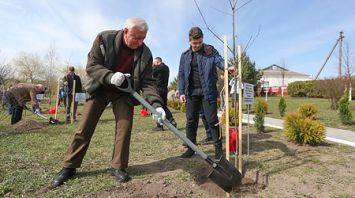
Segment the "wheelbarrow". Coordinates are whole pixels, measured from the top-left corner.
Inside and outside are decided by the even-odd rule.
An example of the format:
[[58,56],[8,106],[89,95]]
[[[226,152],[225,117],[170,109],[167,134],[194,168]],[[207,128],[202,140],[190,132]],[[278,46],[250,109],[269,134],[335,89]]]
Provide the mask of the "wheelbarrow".
[[[176,128],[165,118],[162,123],[167,127],[179,138],[185,143],[209,164],[212,168],[208,176],[211,180],[225,191],[230,193],[233,189],[233,187],[240,185],[242,177],[241,173],[227,160],[222,156],[218,159],[214,161],[209,157],[202,151],[193,143],[181,132]],[[126,88],[120,87],[116,87],[120,90],[129,93],[153,114],[159,115],[155,108],[148,103],[145,99],[136,92],[134,90],[131,85],[130,79],[126,76],[127,86]]]

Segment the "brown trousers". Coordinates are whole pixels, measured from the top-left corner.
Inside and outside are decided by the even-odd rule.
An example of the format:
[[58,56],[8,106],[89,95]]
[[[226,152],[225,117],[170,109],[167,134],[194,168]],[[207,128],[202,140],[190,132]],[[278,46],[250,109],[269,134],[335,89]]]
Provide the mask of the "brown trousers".
[[93,134],[100,117],[108,104],[112,100],[112,108],[115,118],[116,123],[115,132],[114,149],[111,164],[112,168],[117,169],[124,169],[128,167],[129,151],[134,107],[126,103],[128,95],[123,95],[116,93],[105,93],[87,101],[84,105],[84,111],[82,119],[64,158],[64,167],[69,168],[76,168],[80,167],[85,154],[89,146]]

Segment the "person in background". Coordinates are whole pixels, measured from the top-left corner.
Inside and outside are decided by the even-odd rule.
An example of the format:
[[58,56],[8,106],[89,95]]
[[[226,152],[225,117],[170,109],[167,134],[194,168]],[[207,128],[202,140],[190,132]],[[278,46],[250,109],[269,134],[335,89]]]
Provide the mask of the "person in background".
[[[174,119],[171,112],[167,106],[168,83],[169,79],[169,67],[164,63],[163,63],[161,58],[160,57],[156,57],[153,62],[153,78],[156,79],[156,84],[157,90],[163,102],[163,106],[162,106],[166,114],[166,118],[170,121],[170,123],[176,127],[178,125],[177,124]],[[158,131],[162,131],[164,130],[163,125],[158,124],[157,122],[157,126],[152,130]]]
[[[81,93],[82,91],[82,85],[81,80],[79,76],[75,74],[75,69],[73,66],[69,66],[71,67],[68,67],[68,72],[66,76],[65,75],[62,81],[63,81],[63,89],[65,93],[64,101],[64,105],[66,109],[65,111],[66,113],[66,122],[69,122],[70,120],[70,114],[71,106],[73,102],[73,92],[74,80],[75,82],[75,89],[74,93]],[[77,101],[74,101],[73,119],[75,122],[76,118],[76,114],[78,103]]]
[[[96,126],[102,114],[106,107],[110,102],[116,123],[114,128],[115,132],[114,147],[111,163],[112,170],[111,174],[120,182],[126,182],[131,179],[127,171],[129,156],[130,141],[133,121],[134,105],[138,105],[138,103],[131,94],[118,90],[117,87],[127,87],[128,81],[132,82],[132,86],[137,93],[142,93],[142,96],[155,108],[159,115],[154,115],[155,120],[161,123],[165,118],[165,113],[162,107],[162,102],[155,88],[155,81],[152,77],[152,64],[153,58],[150,50],[144,43],[148,30],[148,25],[144,19],[137,17],[131,17],[126,20],[121,30],[114,30],[104,31],[98,34],[88,55],[88,59],[86,69],[89,79],[86,88],[88,97],[84,106],[84,113],[77,130],[65,155],[63,167],[54,179],[52,183],[53,188],[60,186],[66,181],[72,178],[76,173],[76,169],[80,167],[86,152],[88,148]],[[133,75],[133,79],[128,77]]]
[[25,107],[26,102],[27,102],[31,101],[32,107],[32,111],[35,113],[39,114],[40,112],[39,103],[37,99],[36,95],[42,93],[46,90],[46,87],[41,84],[18,83],[9,88],[7,92],[5,92],[6,100],[10,105],[11,121],[12,125],[20,121],[22,118],[23,109],[27,107]]

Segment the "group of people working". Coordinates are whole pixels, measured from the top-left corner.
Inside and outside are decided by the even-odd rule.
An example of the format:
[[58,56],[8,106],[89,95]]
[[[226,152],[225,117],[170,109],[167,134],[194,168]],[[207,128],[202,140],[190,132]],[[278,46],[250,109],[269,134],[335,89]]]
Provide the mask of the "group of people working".
[[[96,37],[88,54],[86,70],[89,79],[85,87],[87,97],[80,122],[64,157],[63,167],[53,180],[52,187],[57,187],[73,177],[76,173],[76,169],[80,167],[100,117],[110,102],[115,119],[115,133],[114,148],[111,162],[112,174],[120,182],[126,182],[130,180],[128,170],[129,152],[131,136],[134,106],[139,104],[130,94],[120,90],[116,87],[126,87],[129,80],[136,92],[141,94],[158,112],[154,117],[157,124],[157,130],[163,130],[163,120],[167,119],[176,127],[176,123],[171,113],[167,107],[167,89],[169,73],[169,68],[165,65],[160,57],[153,59],[151,51],[144,42],[148,31],[148,26],[144,18],[132,17],[126,20],[122,29],[105,31],[99,33]],[[204,115],[205,123],[209,130],[209,141],[213,141],[216,160],[224,155],[218,123],[217,110],[217,98],[219,94],[216,85],[218,79],[217,69],[225,70],[224,60],[214,47],[203,42],[204,36],[202,30],[198,27],[192,27],[188,33],[189,48],[181,53],[179,68],[178,81],[178,92],[180,101],[186,103],[186,136],[192,143],[196,144],[197,129],[200,114]],[[74,76],[74,68],[69,68],[69,73],[64,82],[70,87],[71,80],[76,79],[77,87],[81,79]],[[181,154],[181,158],[191,158],[195,153],[191,148],[187,147],[186,151]],[[32,93],[43,91],[41,86]],[[229,67],[230,72],[234,72],[234,67]]]

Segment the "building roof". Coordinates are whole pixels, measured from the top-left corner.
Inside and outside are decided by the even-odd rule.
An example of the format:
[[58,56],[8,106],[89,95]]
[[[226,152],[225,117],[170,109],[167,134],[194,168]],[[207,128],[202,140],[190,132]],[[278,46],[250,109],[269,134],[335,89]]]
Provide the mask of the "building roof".
[[282,67],[275,64],[274,64],[262,69],[261,69],[264,75],[280,75],[280,74],[296,76],[302,76],[312,78],[309,75],[296,72],[288,70],[288,69]]

